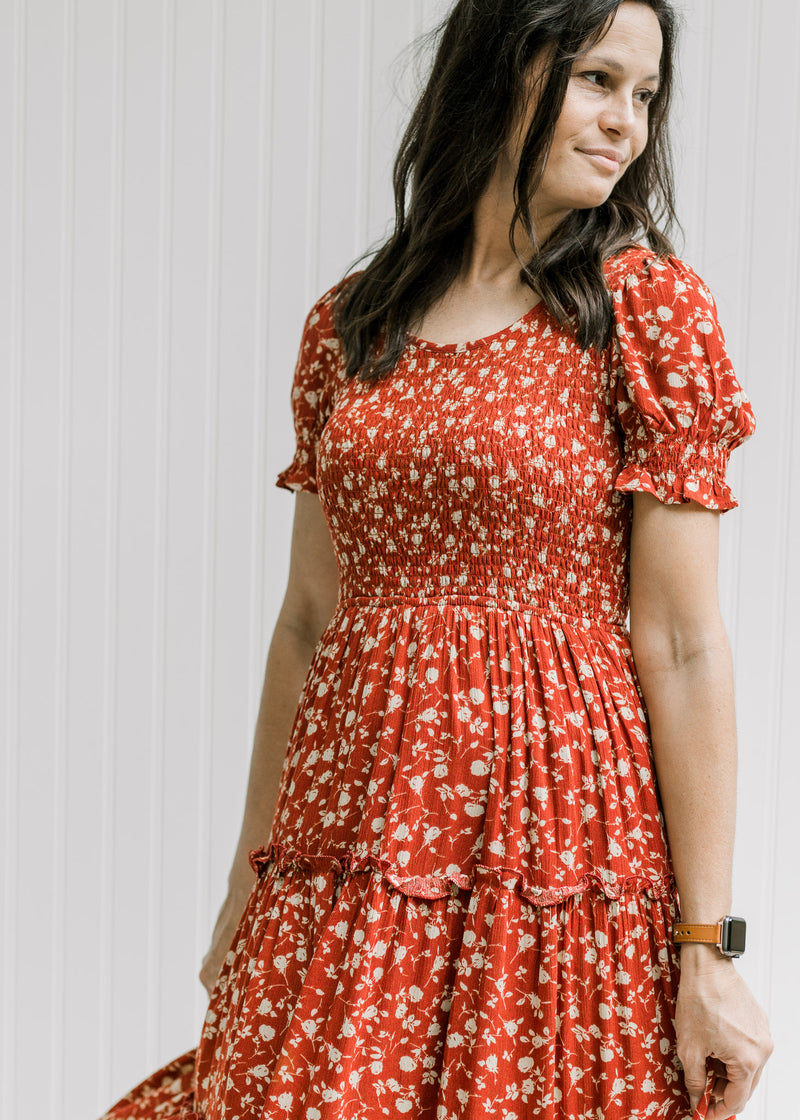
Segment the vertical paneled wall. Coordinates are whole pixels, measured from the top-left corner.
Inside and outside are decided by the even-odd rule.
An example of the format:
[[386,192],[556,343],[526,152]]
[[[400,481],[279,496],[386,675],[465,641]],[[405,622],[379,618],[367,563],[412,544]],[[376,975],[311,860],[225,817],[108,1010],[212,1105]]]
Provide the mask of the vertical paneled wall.
[[[791,981],[792,931],[800,915],[795,818],[800,766],[792,724],[794,681],[800,668],[798,593],[791,576],[800,559],[800,471],[794,430],[800,419],[798,382],[800,344],[800,77],[793,61],[800,49],[800,9],[786,0],[697,0],[686,12],[679,183],[686,234],[685,252],[715,292],[731,355],[754,407],[759,425],[755,437],[732,456],[732,484],[741,507],[721,519],[720,596],[734,651],[739,742],[739,799],[734,875],[734,912],[748,918],[748,953],[736,966],[769,1013],[777,1049],[747,1110],[757,1120],[779,1114],[792,1100],[792,1056],[800,1039],[797,1023],[797,984]],[[708,813],[714,814],[714,786],[708,790]]]
[[[206,1001],[196,975],[220,903],[237,833],[266,652],[286,576],[293,497],[272,486],[291,456],[290,381],[303,320],[311,303],[387,228],[391,158],[415,89],[415,62],[403,49],[449,6],[440,0],[0,0],[0,424],[0,733],[2,739],[0,1115],[17,1120],[90,1120],[136,1080],[196,1042]],[[797,1042],[792,931],[798,918],[795,821],[800,774],[791,707],[800,662],[798,592],[791,576],[800,555],[796,440],[800,283],[800,9],[790,0],[693,0],[686,8],[677,136],[678,187],[686,238],[678,247],[716,293],[732,356],[757,413],[758,433],[732,460],[731,481],[741,507],[721,519],[721,598],[736,660],[740,753],[740,806],[734,908],[749,919],[750,948],[737,967],[770,1013],[778,1049],[747,1112],[756,1120],[785,1111],[794,1096],[788,1057]]]

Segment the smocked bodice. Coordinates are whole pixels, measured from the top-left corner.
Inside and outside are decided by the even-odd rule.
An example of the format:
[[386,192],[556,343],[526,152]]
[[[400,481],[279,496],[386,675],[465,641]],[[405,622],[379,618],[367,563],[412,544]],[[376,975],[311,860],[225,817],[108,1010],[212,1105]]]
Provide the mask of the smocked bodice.
[[411,343],[391,378],[368,386],[353,380],[341,389],[323,432],[318,451],[317,484],[338,557],[342,598],[375,597],[414,598],[480,596],[553,614],[624,625],[627,612],[627,554],[632,499],[612,488],[623,459],[609,388],[609,354],[594,357],[576,346],[541,305],[527,314],[509,333],[458,348]]

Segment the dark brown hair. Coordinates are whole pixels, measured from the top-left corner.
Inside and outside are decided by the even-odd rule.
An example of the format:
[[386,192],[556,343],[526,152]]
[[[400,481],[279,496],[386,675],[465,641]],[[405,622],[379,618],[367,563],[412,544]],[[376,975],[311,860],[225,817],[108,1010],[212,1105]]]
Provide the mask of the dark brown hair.
[[[575,59],[603,37],[622,0],[459,0],[439,30],[439,44],[428,80],[405,132],[394,165],[395,229],[362,271],[339,285],[334,305],[334,322],[343,346],[347,374],[370,382],[391,372],[406,344],[408,327],[450,288],[463,266],[471,232],[473,209],[487,186],[527,95],[531,62],[545,50],[549,60],[542,75],[536,108],[522,147],[515,185],[516,210],[509,232],[510,241],[518,223],[536,245],[529,204],[540,181]],[[611,254],[644,237],[660,256],[675,251],[665,232],[676,224],[672,162],[666,122],[673,88],[676,17],[669,0],[640,0],[654,11],[662,28],[663,46],[659,87],[649,107],[649,136],[644,151],[625,172],[604,205],[571,211],[529,261],[521,261],[520,280],[539,292],[549,311],[575,335],[581,347],[604,347],[610,340],[613,320],[611,298],[604,280],[603,263]]]

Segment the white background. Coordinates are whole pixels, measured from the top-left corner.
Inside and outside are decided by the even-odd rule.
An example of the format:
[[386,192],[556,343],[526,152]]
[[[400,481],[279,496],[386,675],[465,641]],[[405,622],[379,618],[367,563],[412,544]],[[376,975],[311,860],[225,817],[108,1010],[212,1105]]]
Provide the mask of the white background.
[[[445,5],[426,0],[0,0],[0,733],[2,740],[1,1110],[4,1120],[90,1120],[145,1074],[196,1043],[206,999],[196,975],[222,896],[238,829],[266,650],[284,585],[293,497],[272,484],[291,457],[290,381],[307,309],[387,227],[390,161],[414,91],[414,69],[400,51]],[[748,918],[748,953],[736,965],[769,1013],[778,1048],[746,1113],[751,1120],[783,1116],[796,1099],[798,870],[796,827],[800,766],[795,709],[799,671],[798,562],[798,311],[800,300],[800,7],[791,0],[691,0],[682,51],[683,97],[676,116],[679,194],[687,239],[677,247],[714,290],[738,375],[753,402],[759,430],[732,458],[729,478],[741,507],[721,517],[721,599],[735,657],[741,770],[733,911]]]

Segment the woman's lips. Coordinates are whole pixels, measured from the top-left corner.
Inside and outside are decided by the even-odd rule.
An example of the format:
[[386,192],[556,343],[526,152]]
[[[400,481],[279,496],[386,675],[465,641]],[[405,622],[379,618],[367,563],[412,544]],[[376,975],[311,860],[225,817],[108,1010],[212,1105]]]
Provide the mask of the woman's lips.
[[579,149],[580,152],[596,162],[600,166],[612,171],[618,171],[621,165],[621,159],[609,151],[601,150],[589,150]]

